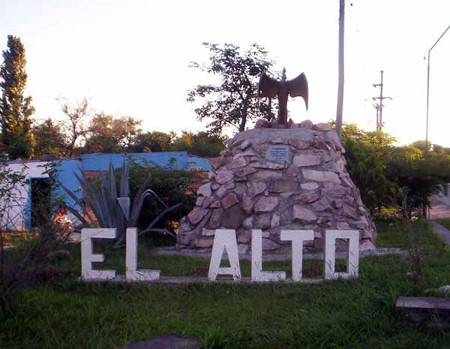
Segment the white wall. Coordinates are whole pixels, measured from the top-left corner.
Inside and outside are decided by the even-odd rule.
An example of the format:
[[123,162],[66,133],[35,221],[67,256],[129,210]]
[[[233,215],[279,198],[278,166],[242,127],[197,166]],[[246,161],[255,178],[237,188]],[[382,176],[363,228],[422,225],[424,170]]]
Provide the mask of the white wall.
[[[8,202],[7,198],[0,198],[0,212],[1,228],[3,229],[16,230],[24,230],[30,223],[31,216],[29,210],[31,202],[31,186],[29,182],[24,184],[16,185],[11,193],[11,198]],[[30,180],[33,178],[48,178],[48,175],[44,173],[46,170],[45,166],[50,163],[43,161],[10,161],[7,166],[6,171],[10,171],[24,175],[26,179]],[[1,183],[0,185],[7,186],[9,183]]]

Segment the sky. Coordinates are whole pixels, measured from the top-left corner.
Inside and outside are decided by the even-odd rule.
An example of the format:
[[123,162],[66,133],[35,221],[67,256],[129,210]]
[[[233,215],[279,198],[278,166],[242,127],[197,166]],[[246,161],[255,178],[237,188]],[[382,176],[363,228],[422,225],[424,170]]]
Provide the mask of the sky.
[[[87,96],[96,111],[116,116],[132,116],[142,121],[142,128],[147,131],[201,131],[206,129],[206,122],[197,122],[193,104],[186,101],[187,90],[208,81],[209,77],[189,67],[190,62],[208,63],[208,51],[202,46],[203,42],[236,44],[244,49],[254,42],[262,45],[280,69],[285,66],[288,80],[304,72],[308,78],[310,95],[308,112],[300,98],[290,100],[288,106],[294,123],[310,118],[314,123],[332,121],[336,116],[338,73],[338,30],[339,0],[281,0],[175,1],[123,0],[0,0],[0,51],[6,50],[7,34],[19,36],[26,48],[28,82],[26,94],[32,96],[38,121],[49,117],[61,121],[60,99],[64,98],[73,103]],[[371,86],[380,82],[380,71],[384,70],[384,96],[393,98],[385,101],[383,112],[384,130],[397,138],[399,144],[407,144],[425,138],[426,114],[427,52],[450,24],[450,0],[346,0],[345,53],[344,122],[357,124],[364,130],[371,131],[376,129],[376,113],[372,98],[379,95],[379,89]],[[448,84],[450,80],[450,29],[431,52],[429,138],[434,143],[450,147],[450,96]]]

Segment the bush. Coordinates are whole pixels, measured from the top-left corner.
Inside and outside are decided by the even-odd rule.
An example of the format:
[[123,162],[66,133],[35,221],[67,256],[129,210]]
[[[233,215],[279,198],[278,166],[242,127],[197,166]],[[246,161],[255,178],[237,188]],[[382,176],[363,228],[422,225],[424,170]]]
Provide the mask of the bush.
[[[198,182],[199,173],[186,170],[175,169],[171,168],[153,167],[148,164],[142,165],[136,162],[132,162],[130,168],[130,191],[133,198],[139,187],[150,174],[152,179],[149,183],[146,189],[150,189],[157,193],[169,207],[178,203],[183,203],[180,207],[168,213],[159,221],[155,227],[166,229],[172,231],[178,228],[178,223],[181,218],[189,213],[194,208],[196,199],[196,191],[193,183]],[[160,203],[153,201],[146,201],[143,206],[140,218],[138,221],[138,228],[145,228],[152,221],[156,218],[161,210]]]

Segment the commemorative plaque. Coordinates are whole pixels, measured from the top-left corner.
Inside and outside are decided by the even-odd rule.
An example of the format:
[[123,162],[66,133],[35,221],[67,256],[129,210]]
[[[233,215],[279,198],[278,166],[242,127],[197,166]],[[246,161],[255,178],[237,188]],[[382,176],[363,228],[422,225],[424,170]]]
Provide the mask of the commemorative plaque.
[[289,146],[281,145],[279,146],[269,146],[267,152],[266,158],[270,161],[288,161],[289,159]]

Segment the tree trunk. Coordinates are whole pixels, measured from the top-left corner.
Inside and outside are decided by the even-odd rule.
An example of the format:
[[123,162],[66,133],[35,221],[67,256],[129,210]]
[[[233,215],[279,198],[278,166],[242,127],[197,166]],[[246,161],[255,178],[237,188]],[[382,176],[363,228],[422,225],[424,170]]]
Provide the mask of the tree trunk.
[[339,0],[340,4],[339,9],[339,66],[338,89],[337,114],[336,115],[336,130],[339,137],[341,140],[342,134],[343,105],[344,89],[344,30],[345,8],[345,0]]
[[245,128],[247,119],[248,101],[249,100],[244,100],[244,103],[242,112],[241,117],[241,121],[239,127],[239,132],[241,132],[245,131]]

